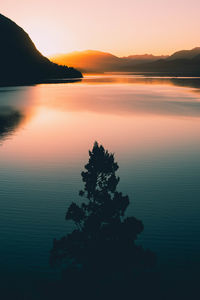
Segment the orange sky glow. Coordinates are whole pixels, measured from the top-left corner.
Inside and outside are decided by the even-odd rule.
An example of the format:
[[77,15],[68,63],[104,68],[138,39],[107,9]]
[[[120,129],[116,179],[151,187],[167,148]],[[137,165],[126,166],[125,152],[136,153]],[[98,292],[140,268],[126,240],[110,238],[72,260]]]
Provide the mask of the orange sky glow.
[[200,37],[199,33],[200,23],[199,13],[200,9],[200,0],[127,0],[78,0],[74,1],[60,0],[1,0],[1,13],[10,18],[26,30],[39,50],[45,55],[51,55],[59,53],[65,53],[78,50],[93,49],[112,53],[119,56],[124,56],[132,54],[139,54],[150,53],[158,55],[163,54],[170,54],[178,50],[185,49],[189,49],[200,46]]

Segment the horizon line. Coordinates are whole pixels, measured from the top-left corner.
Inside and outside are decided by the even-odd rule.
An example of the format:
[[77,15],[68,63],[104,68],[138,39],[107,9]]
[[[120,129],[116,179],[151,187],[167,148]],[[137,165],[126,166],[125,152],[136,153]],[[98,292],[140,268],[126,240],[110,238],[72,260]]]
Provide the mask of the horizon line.
[[52,54],[48,54],[44,55],[47,56],[49,58],[56,56],[66,55],[69,54],[77,53],[90,52],[88,51],[95,52],[99,52],[107,54],[110,54],[116,57],[120,58],[132,56],[140,56],[151,55],[156,57],[157,56],[162,56],[167,57],[172,55],[177,52],[182,51],[190,51],[197,48],[200,48],[200,47],[196,46],[189,49],[185,49],[175,50],[177,51],[170,53],[172,54],[155,54],[146,52],[138,53],[131,53],[127,55],[120,55],[120,56],[108,51],[103,50],[91,49],[75,50],[68,52],[63,52],[57,53],[59,52]]

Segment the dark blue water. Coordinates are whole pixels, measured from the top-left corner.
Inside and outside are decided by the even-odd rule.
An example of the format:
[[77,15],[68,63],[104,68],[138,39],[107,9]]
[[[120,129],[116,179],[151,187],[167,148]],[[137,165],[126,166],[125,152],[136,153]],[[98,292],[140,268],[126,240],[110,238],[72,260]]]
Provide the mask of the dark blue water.
[[200,103],[199,79],[142,78],[129,75],[119,76],[87,77],[81,82],[66,84],[51,84],[26,87],[16,87],[0,88],[0,226],[1,230],[0,247],[1,282],[5,285],[11,280],[19,279],[18,286],[28,291],[34,281],[56,275],[49,265],[49,254],[53,238],[58,238],[72,230],[72,224],[65,221],[65,213],[71,201],[80,201],[78,192],[82,187],[80,174],[88,160],[88,152],[95,140],[103,144],[105,148],[114,153],[119,166],[118,174],[121,178],[119,189],[130,196],[131,202],[127,213],[143,220],[144,230],[138,242],[156,253],[158,258],[158,269],[170,278],[196,279],[200,265]]

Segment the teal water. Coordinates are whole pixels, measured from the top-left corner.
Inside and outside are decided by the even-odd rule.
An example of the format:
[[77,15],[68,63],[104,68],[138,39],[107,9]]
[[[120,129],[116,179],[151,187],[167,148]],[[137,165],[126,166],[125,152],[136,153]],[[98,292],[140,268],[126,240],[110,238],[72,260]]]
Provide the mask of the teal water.
[[45,278],[54,272],[49,268],[49,254],[53,238],[59,238],[72,229],[72,224],[65,222],[65,213],[69,204],[73,201],[80,201],[78,192],[82,187],[80,174],[88,159],[88,151],[96,140],[115,155],[119,168],[118,174],[121,178],[119,189],[130,196],[131,203],[127,212],[142,220],[144,224],[144,231],[138,242],[156,253],[158,258],[158,268],[170,276],[188,278],[196,280],[200,265],[200,113],[200,79],[147,78],[132,75],[88,76],[81,81],[64,84],[50,84],[25,87],[12,87],[0,88],[0,226],[1,230],[0,247],[1,282],[8,282],[17,278],[22,282],[26,281],[30,283],[37,278]]

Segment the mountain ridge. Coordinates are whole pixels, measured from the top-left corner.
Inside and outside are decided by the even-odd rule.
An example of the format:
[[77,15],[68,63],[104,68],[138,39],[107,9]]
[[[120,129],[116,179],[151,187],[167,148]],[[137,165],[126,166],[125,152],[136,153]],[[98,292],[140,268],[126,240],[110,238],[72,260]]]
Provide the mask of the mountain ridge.
[[78,71],[74,69],[59,65],[50,61],[50,60],[41,54],[36,47],[27,33],[19,26],[13,21],[1,14],[0,15],[0,38],[1,42],[0,53],[0,85],[9,84],[19,84],[34,83],[46,79],[63,77],[68,78],[82,77],[82,74]]
[[118,66],[121,62],[120,58],[110,53],[96,50],[86,50],[82,51],[76,51],[66,54],[61,54],[50,58],[53,62],[59,61],[59,63],[64,64],[72,65],[77,68],[78,67],[82,72],[84,71],[95,72],[97,68],[93,66],[99,65],[98,66],[98,71],[102,72],[104,71],[108,71],[116,65]]
[[168,60],[183,59],[191,59],[195,58],[198,55],[200,55],[200,47],[196,47],[190,50],[181,50],[174,53],[170,56],[166,59]]
[[67,54],[58,55],[51,58],[54,62],[74,64],[74,66],[87,73],[94,72],[137,72],[153,72],[182,73],[195,74],[200,73],[200,68],[198,64],[198,58],[200,55],[200,47],[197,47],[190,50],[184,50],[178,51],[169,56],[162,55],[158,56],[155,56],[151,54],[135,55],[131,55],[124,57],[119,57],[107,52],[104,52],[96,50],[89,50],[72,52]]

